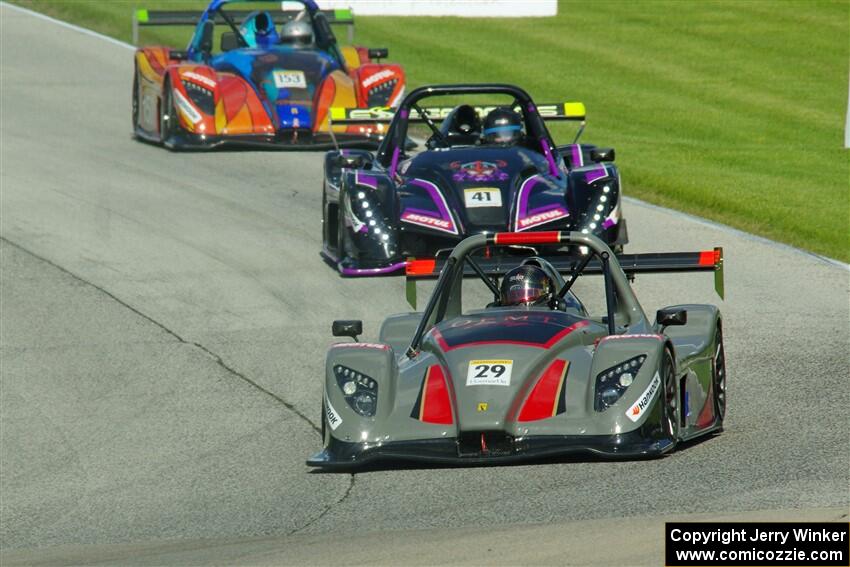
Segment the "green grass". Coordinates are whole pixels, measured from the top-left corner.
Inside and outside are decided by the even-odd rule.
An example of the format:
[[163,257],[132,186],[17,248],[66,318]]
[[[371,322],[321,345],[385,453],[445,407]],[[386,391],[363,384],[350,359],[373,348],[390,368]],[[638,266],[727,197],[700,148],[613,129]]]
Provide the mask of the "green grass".
[[[412,86],[436,82],[488,81],[513,82],[525,87],[538,101],[581,100],[588,106],[588,125],[583,140],[615,147],[626,193],[660,205],[687,211],[753,233],[850,262],[850,160],[843,139],[848,100],[848,65],[850,61],[850,1],[721,1],[704,2],[627,0],[623,1],[561,2],[558,17],[541,19],[485,19],[357,17],[356,43],[390,48],[391,59],[405,65]],[[132,7],[188,9],[206,2],[19,0],[21,4],[128,41]],[[157,28],[144,31],[143,42],[166,41],[184,47],[189,31]],[[558,143],[567,143],[574,128],[559,125],[553,129]]]

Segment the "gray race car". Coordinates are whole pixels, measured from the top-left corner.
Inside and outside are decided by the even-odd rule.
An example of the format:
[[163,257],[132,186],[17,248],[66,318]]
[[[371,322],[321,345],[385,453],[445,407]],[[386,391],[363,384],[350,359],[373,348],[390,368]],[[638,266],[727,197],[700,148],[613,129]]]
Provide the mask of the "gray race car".
[[[363,326],[359,321],[334,321],[334,336],[351,336],[355,342],[335,344],[328,350],[322,411],[324,449],[307,460],[308,466],[348,469],[376,460],[415,460],[446,463],[487,463],[577,453],[628,458],[669,453],[680,442],[721,430],[725,412],[726,375],[721,316],[716,305],[680,305],[658,310],[654,323],[646,316],[628,282],[635,274],[687,271],[713,271],[718,294],[723,295],[722,249],[688,253],[614,255],[600,239],[579,232],[501,233],[471,236],[458,244],[444,263],[408,261],[408,285],[415,288],[415,278],[440,276],[425,311],[391,316],[382,325],[378,343],[356,342]],[[512,266],[541,272],[551,291],[539,301],[514,304],[506,301],[505,286],[509,273],[510,256],[487,253],[495,247],[508,247],[519,252]],[[591,314],[571,289],[579,275],[601,274],[606,313],[602,316]],[[463,310],[464,276],[478,276],[495,300],[485,308]],[[584,256],[548,260],[533,254],[541,247],[566,244],[580,246]]]

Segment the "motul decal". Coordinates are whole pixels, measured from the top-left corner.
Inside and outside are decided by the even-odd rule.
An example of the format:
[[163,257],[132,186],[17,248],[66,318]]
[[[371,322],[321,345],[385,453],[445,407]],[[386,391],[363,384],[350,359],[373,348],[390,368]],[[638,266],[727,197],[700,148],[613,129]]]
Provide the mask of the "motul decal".
[[407,222],[427,227],[440,229],[454,233],[452,229],[452,224],[448,221],[442,219],[436,218],[418,213],[412,212],[408,210],[401,215],[401,220]]
[[352,342],[354,343],[338,343],[331,346],[334,348],[345,348],[368,349],[390,350],[389,345],[376,343]]
[[631,421],[636,422],[643,414],[645,410],[649,407],[650,403],[659,389],[661,382],[660,374],[656,371],[655,375],[647,388],[634,404],[626,411],[626,415]]
[[666,338],[664,336],[657,334],[623,334],[621,335],[609,335],[601,339],[600,342],[603,342],[611,340],[624,339],[644,339],[648,338],[662,341]]
[[390,79],[396,76],[393,70],[386,69],[378,72],[370,76],[362,81],[363,88],[367,88],[376,83],[384,79]]
[[205,76],[195,72],[191,71],[185,71],[181,73],[181,77],[201,84],[211,89],[215,89],[217,83],[213,80]]
[[325,401],[326,405],[325,410],[325,415],[328,424],[332,430],[336,430],[342,423],[342,419],[332,406],[328,397],[326,395]]
[[527,217],[519,219],[517,230],[524,230],[562,218],[569,216],[568,212],[564,207],[556,206],[551,209],[539,212]]

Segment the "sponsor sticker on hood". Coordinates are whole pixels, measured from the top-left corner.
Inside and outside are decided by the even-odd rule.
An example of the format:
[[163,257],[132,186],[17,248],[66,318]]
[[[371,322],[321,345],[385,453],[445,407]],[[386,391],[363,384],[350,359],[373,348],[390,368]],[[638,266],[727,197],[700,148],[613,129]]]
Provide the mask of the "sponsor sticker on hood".
[[497,386],[510,386],[513,360],[507,359],[499,359],[495,360],[487,359],[471,360],[469,364],[466,383],[466,386],[478,386],[482,385]]
[[482,187],[464,189],[465,206],[468,208],[487,207],[502,207],[501,191],[497,188]]
[[656,371],[655,375],[647,388],[638,399],[626,412],[626,416],[633,422],[637,422],[649,406],[655,395],[659,390],[661,383],[661,379],[659,373]]
[[295,70],[291,71],[287,70],[276,70],[272,72],[275,85],[278,89],[291,88],[307,88],[305,73],[299,70]]
[[194,124],[198,123],[202,120],[202,116],[182,94],[178,90],[173,90],[174,96],[174,100],[178,108],[188,120]]

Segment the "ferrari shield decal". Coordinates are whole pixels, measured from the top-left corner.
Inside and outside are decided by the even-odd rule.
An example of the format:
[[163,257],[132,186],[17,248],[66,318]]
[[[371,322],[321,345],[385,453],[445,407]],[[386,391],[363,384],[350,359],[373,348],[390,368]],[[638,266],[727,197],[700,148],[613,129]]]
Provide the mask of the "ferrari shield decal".
[[466,386],[477,386],[481,385],[502,386],[509,386],[511,377],[513,360],[471,360],[469,364],[466,383]]
[[655,375],[647,388],[634,404],[626,411],[626,415],[631,421],[636,422],[643,414],[659,389],[661,382],[660,374],[656,371]]
[[326,401],[325,415],[328,424],[332,430],[336,430],[342,423],[342,419],[332,406],[329,400],[326,395]]

